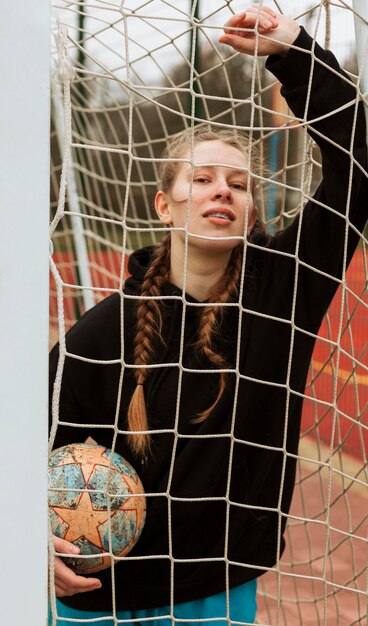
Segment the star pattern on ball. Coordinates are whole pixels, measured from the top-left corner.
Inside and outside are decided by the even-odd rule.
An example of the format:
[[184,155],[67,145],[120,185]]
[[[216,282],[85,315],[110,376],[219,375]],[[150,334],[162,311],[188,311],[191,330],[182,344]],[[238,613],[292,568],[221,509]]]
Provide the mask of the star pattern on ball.
[[[80,547],[83,554],[104,555],[108,552],[121,557],[128,553],[138,540],[144,525],[146,513],[146,500],[142,483],[133,467],[120,455],[102,446],[87,444],[70,444],[51,452],[49,467],[49,503],[51,527],[55,534]],[[79,573],[91,573],[111,566],[111,560],[101,557],[97,563],[95,559],[72,566]]]
[[58,467],[70,464],[75,464],[79,465],[84,476],[85,484],[87,484],[90,477],[93,472],[96,465],[100,465],[106,467],[110,466],[109,458],[105,457],[106,448],[100,447],[90,448],[86,447],[86,448],[70,446],[68,454],[65,454],[58,464]]
[[[73,542],[83,537],[93,544],[102,549],[101,538],[99,532],[99,527],[114,516],[115,511],[101,510],[94,509],[91,499],[90,493],[86,491],[81,494],[76,509],[67,508],[54,506],[53,509],[60,519],[68,525],[68,529],[63,539]],[[102,446],[99,450],[95,448],[93,449],[73,447],[63,458],[58,464],[59,467],[75,464],[79,465],[84,479],[84,487],[88,490],[88,482],[97,466],[110,467],[109,457],[104,456],[106,450]],[[80,529],[81,518],[83,518],[83,530]],[[98,460],[96,462],[96,452]]]
[[[99,526],[114,516],[114,512],[104,511],[98,511],[93,508],[89,492],[82,492],[77,509],[69,509],[58,507],[52,507],[57,514],[69,527],[64,537],[68,541],[73,542],[83,536],[91,543],[102,548],[100,535],[98,530]],[[79,524],[82,515],[83,517],[83,532],[81,532]]]

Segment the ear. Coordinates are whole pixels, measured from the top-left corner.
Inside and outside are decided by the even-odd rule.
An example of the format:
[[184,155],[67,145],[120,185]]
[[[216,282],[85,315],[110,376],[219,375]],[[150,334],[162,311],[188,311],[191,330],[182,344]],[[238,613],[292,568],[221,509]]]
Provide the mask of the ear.
[[248,237],[254,226],[258,216],[258,210],[254,207],[253,207],[251,212],[249,216],[248,216],[247,235]]
[[155,198],[154,206],[155,204],[155,210],[161,222],[168,225],[172,225],[172,221],[169,204],[167,197],[167,194],[162,191],[157,191]]

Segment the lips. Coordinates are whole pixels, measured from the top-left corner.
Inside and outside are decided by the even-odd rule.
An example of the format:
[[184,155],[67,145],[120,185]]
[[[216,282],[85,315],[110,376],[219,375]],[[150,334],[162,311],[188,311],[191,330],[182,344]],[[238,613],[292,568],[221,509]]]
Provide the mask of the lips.
[[231,222],[235,220],[235,214],[229,209],[219,207],[217,208],[212,208],[207,210],[203,213],[203,217],[208,218],[215,219],[220,221],[222,220],[225,222]]

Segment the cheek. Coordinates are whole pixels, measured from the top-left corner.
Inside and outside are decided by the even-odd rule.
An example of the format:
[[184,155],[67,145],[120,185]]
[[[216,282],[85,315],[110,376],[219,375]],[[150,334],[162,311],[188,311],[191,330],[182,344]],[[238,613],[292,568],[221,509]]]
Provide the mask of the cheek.
[[245,229],[244,228],[246,219],[248,224],[248,231],[250,230],[253,224],[254,218],[254,202],[253,198],[251,194],[249,194],[248,197],[244,198],[242,204],[242,221],[241,219],[242,224],[241,228]]
[[252,195],[251,194],[247,194],[247,196],[245,199],[244,210],[244,214],[245,216],[247,212],[248,214],[248,220],[250,220],[254,207],[254,200]]
[[178,181],[174,186],[171,192],[171,197],[174,203],[179,203],[186,202],[188,198],[190,190],[190,186],[189,183],[183,182],[179,183]]
[[209,186],[205,185],[192,185],[188,182],[185,181],[181,182],[178,181],[174,186],[171,192],[171,196],[172,200],[175,204],[187,204],[189,196],[191,201],[190,206],[194,208],[196,205],[200,205],[203,201],[207,200],[211,192],[209,190]]

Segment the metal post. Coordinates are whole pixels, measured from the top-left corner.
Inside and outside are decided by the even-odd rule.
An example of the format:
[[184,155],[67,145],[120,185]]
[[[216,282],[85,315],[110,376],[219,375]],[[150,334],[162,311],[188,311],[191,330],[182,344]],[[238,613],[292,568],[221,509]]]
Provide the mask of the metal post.
[[[76,179],[72,161],[70,163],[67,172],[67,195],[69,208],[72,213],[71,217],[72,232],[77,260],[78,276],[84,288],[82,296],[85,310],[92,308],[95,304],[93,291],[89,289],[93,286],[92,278],[89,267],[88,252],[85,237],[84,230],[79,201],[79,197]],[[58,83],[54,83],[52,92],[53,117],[58,140],[59,147],[62,152],[64,132],[65,132],[64,115],[61,91]]]
[[[359,71],[361,78],[360,84],[362,92],[368,97],[368,58],[367,60],[368,52],[368,5],[367,0],[353,0],[353,5],[354,11],[358,14],[354,17],[356,41],[356,46]],[[365,110],[367,125],[367,144],[368,142],[368,108],[366,105]]]
[[[197,98],[195,94],[200,93],[199,84],[199,78],[195,78],[200,75],[201,70],[200,55],[199,34],[197,29],[196,36],[194,36],[194,29],[191,29],[190,38],[190,44],[189,59],[191,57],[194,46],[194,53],[193,74],[194,78],[193,83],[194,96],[195,100],[194,107],[194,116],[196,120],[202,118],[202,102],[200,98]],[[195,22],[199,20],[200,12],[200,0],[194,0],[196,3],[193,16]],[[192,100],[190,96],[188,98],[188,114],[192,116]],[[190,5],[192,8],[192,0],[190,0]],[[190,8],[190,13],[193,11]]]
[[39,0],[30,8],[28,0],[5,0],[2,4],[2,17],[0,25],[1,100],[0,129],[0,230],[1,234],[0,257],[0,431],[2,452],[0,461],[1,507],[0,525],[2,574],[1,581],[1,623],[22,626],[30,623],[41,626],[46,623],[47,609],[47,407],[49,246],[48,237],[49,215],[49,111],[50,43],[50,0]]

